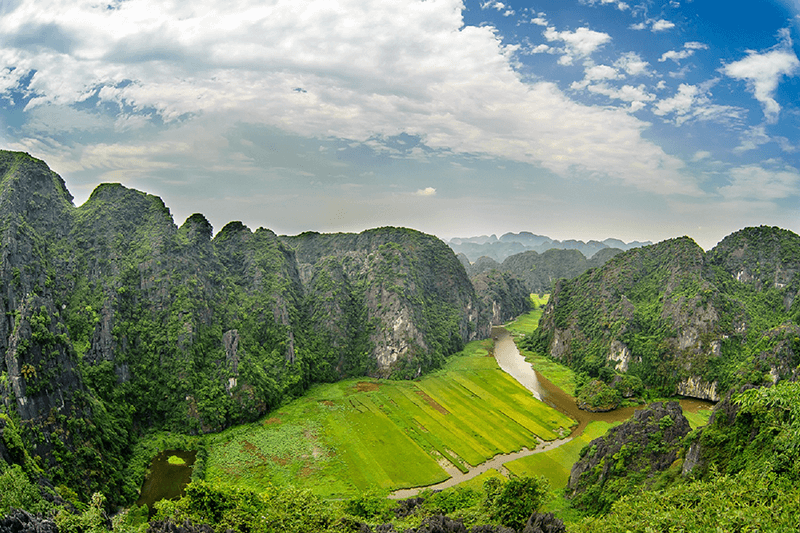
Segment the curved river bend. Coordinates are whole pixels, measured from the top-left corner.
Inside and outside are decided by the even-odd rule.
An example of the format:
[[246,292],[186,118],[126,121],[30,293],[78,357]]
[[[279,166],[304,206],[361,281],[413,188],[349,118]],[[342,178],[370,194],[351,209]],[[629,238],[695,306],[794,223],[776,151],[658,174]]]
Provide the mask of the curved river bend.
[[[493,327],[494,355],[500,368],[510,375],[533,394],[537,398],[577,421],[569,437],[548,442],[544,442],[532,449],[524,448],[518,452],[498,455],[464,473],[456,469],[446,469],[452,477],[445,481],[431,486],[397,490],[391,494],[392,498],[401,499],[415,496],[424,489],[442,490],[469,480],[493,468],[497,469],[506,463],[520,458],[554,449],[581,435],[588,424],[593,421],[616,422],[625,421],[632,417],[635,410],[642,407],[632,406],[601,413],[593,413],[578,409],[574,399],[548,380],[532,367],[520,353],[512,337],[504,327]],[[679,402],[685,411],[695,411],[701,407],[706,407],[713,404],[699,400],[685,399]]]

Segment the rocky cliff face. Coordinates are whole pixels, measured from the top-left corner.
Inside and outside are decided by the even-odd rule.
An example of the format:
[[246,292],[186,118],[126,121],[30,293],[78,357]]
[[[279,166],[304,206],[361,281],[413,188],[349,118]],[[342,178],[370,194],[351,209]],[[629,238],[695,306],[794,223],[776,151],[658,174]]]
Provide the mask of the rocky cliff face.
[[800,317],[796,296],[800,287],[800,236],[777,228],[750,228],[727,238],[707,254],[689,238],[674,239],[617,255],[603,266],[571,280],[558,283],[541,320],[536,347],[593,376],[598,376],[604,367],[639,376],[647,385],[660,387],[668,394],[678,394],[716,401],[732,385],[753,380],[751,358],[762,362],[757,370],[779,378],[788,376],[796,352],[789,331],[797,327],[792,321]]
[[[607,511],[613,501],[628,492],[647,485],[658,473],[668,469],[678,458],[678,453],[682,448],[682,440],[691,430],[678,402],[653,403],[646,409],[636,411],[632,419],[610,430],[607,434],[592,441],[582,450],[580,459],[573,465],[568,484],[569,494],[577,506],[594,512]],[[625,483],[626,479],[633,482]]]
[[[480,321],[481,309],[473,288],[460,262],[444,243],[435,237],[402,228],[381,228],[357,234],[324,235],[312,232],[281,239],[295,250],[299,270],[307,291],[306,305],[313,329],[324,331],[327,342],[351,354],[356,362],[373,375],[386,376],[394,372],[413,377],[431,366],[438,366],[444,356],[460,349],[464,342],[488,336],[491,326]],[[341,370],[351,363],[340,358],[330,360],[331,368]]]
[[[495,270],[491,270],[477,275],[472,278],[472,282],[477,294],[482,299],[482,308],[486,310],[489,326],[501,325],[529,311],[530,307],[529,291],[522,281],[512,274]],[[489,310],[491,310],[491,315],[487,315]]]
[[90,492],[105,484],[108,493],[126,490],[122,465],[110,463],[123,461],[138,430],[152,426],[183,431],[211,431],[259,416],[288,396],[301,393],[310,383],[357,375],[412,377],[438,365],[467,341],[489,335],[489,322],[462,265],[448,247],[438,239],[409,229],[383,228],[358,234],[278,236],[263,227],[254,231],[234,221],[215,234],[204,216],[195,213],[178,228],[162,199],[112,183],[99,186],[83,206],[75,207],[62,179],[41,162],[25,154],[0,152],[0,409],[20,419],[24,440],[56,481]]

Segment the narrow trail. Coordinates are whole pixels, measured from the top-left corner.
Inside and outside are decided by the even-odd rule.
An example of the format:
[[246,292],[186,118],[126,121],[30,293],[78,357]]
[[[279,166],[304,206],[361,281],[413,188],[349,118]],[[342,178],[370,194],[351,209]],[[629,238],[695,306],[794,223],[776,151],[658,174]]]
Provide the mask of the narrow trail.
[[[440,490],[452,487],[481,475],[491,469],[496,469],[507,474],[503,465],[520,458],[552,450],[565,444],[582,434],[588,424],[593,421],[615,422],[629,420],[637,408],[633,406],[602,413],[592,413],[578,409],[574,399],[544,377],[529,364],[520,353],[512,337],[504,327],[493,327],[494,355],[500,368],[511,376],[532,393],[535,397],[578,422],[567,438],[542,442],[532,449],[524,448],[518,452],[497,455],[485,462],[471,468],[465,473],[448,464],[445,470],[451,477],[443,482],[433,485],[397,490],[388,497],[395,499],[403,499],[415,496],[425,489]],[[682,400],[681,404],[684,409],[696,409],[701,402],[697,400]]]

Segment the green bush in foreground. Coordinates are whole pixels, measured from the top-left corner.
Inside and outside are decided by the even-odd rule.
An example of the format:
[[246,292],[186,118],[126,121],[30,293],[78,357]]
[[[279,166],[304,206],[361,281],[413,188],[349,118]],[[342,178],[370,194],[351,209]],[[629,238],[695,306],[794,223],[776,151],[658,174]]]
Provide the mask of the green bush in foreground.
[[764,475],[754,471],[731,476],[718,474],[706,481],[694,481],[673,486],[663,491],[647,491],[624,497],[614,503],[610,512],[607,516],[587,518],[570,528],[570,532],[578,533],[647,532],[686,532],[701,533],[708,532],[747,531],[796,532],[800,523],[800,491],[791,483],[772,474]]
[[537,511],[549,492],[549,483],[542,475],[535,478],[531,477],[513,478],[504,483],[496,478],[487,479],[484,485],[488,507],[491,511],[491,516],[502,524],[515,529],[521,530],[532,513]]

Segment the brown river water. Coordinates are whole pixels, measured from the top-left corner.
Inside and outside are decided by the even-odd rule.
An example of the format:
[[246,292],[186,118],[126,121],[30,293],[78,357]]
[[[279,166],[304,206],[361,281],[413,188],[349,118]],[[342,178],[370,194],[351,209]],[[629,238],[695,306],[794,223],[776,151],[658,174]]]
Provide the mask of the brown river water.
[[[542,443],[531,449],[525,448],[518,452],[498,455],[464,473],[454,468],[446,470],[452,477],[445,481],[435,485],[398,490],[389,497],[400,499],[413,497],[424,489],[440,490],[451,487],[475,477],[493,468],[498,469],[505,463],[527,456],[554,449],[581,435],[588,424],[593,421],[618,422],[627,420],[633,416],[635,410],[643,407],[632,406],[601,413],[593,413],[578,409],[575,400],[531,367],[520,353],[508,331],[502,327],[494,327],[493,331],[494,347],[494,355],[501,369],[513,377],[537,398],[577,421],[568,438]],[[684,411],[692,412],[713,406],[711,402],[693,399],[683,399],[679,401]]]

